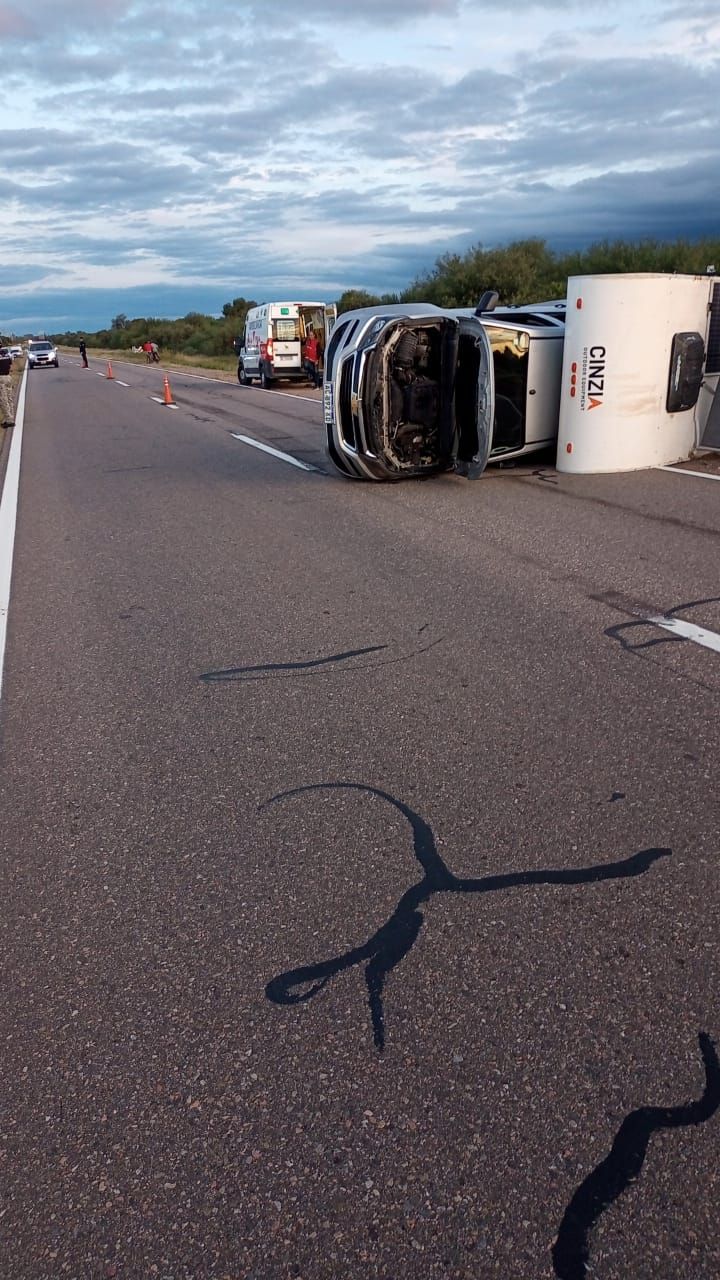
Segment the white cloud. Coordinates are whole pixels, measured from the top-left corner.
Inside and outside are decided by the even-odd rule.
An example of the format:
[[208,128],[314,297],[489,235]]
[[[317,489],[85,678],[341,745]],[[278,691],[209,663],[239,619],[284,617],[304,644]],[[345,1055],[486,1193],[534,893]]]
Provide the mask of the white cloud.
[[8,65],[0,87],[4,130],[0,130],[0,201],[6,264],[1,277],[6,293],[76,291],[80,324],[84,292],[118,297],[112,313],[132,311],[122,292],[187,285],[188,295],[203,282],[219,288],[218,303],[291,273],[310,290],[325,281],[398,289],[446,247],[532,234],[566,245],[610,234],[675,236],[715,232],[720,113],[714,91],[720,59],[720,31],[713,14],[609,0],[601,14],[565,0],[550,6],[518,1],[508,12],[479,0],[372,0],[356,7],[320,0],[305,8],[279,0],[274,5],[203,0],[79,0],[69,17],[56,0],[21,5],[0,1],[0,33]]

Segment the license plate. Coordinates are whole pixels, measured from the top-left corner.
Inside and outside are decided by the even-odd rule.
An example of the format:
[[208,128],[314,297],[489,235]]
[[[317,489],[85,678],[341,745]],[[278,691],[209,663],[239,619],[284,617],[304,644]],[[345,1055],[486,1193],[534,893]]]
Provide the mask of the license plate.
[[324,419],[325,423],[329,425],[334,424],[334,410],[333,387],[332,383],[325,382],[323,388],[323,397]]

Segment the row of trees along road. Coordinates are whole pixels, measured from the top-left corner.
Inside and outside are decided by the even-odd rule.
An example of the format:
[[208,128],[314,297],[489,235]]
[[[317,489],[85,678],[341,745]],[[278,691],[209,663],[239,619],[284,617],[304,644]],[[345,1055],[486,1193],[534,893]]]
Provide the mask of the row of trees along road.
[[[648,239],[636,243],[602,241],[582,250],[559,253],[549,248],[544,240],[530,239],[514,242],[502,248],[485,249],[478,244],[463,254],[447,253],[438,258],[430,271],[417,277],[403,292],[378,295],[359,289],[347,289],[337,301],[339,313],[361,307],[410,301],[427,301],[443,307],[473,306],[487,288],[497,290],[502,304],[525,303],[564,298],[568,276],[633,272],[670,272],[700,274],[716,263],[720,269],[720,239],[664,242]],[[83,337],[90,346],[111,350],[129,349],[151,339],[164,351],[195,357],[226,357],[233,352],[233,341],[243,330],[247,311],[257,303],[240,296],[223,306],[220,318],[193,312],[179,319],[114,317],[110,328],[96,333],[74,332],[53,335],[58,343],[73,346]]]

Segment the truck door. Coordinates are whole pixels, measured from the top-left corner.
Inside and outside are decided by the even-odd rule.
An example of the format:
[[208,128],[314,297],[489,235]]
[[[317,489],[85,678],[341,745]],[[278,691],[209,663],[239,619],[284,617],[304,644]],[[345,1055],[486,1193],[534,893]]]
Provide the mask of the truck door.
[[287,305],[273,309],[271,326],[272,348],[272,362],[276,373],[280,375],[284,372],[298,372],[301,367],[301,320],[296,307]]

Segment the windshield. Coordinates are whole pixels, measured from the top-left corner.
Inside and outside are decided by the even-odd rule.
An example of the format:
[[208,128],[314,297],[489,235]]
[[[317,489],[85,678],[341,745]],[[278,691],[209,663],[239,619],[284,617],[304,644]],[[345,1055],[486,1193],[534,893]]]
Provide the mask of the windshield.
[[51,343],[47,341],[37,341],[35,342],[30,342],[28,348],[30,351],[37,352],[49,351],[53,349]]

